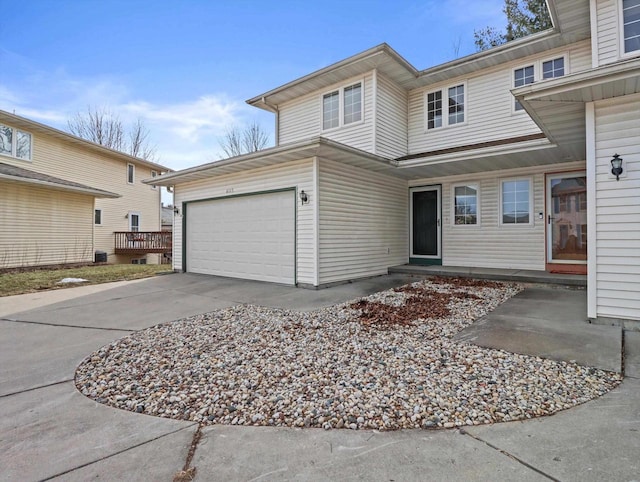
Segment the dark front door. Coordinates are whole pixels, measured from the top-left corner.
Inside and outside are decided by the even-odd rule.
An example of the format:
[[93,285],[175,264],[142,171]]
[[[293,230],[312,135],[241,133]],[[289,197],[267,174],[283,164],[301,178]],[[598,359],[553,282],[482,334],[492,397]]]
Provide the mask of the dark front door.
[[411,221],[410,262],[420,264],[441,264],[441,222],[440,217],[441,191],[440,186],[427,186],[429,187],[411,188],[410,193],[410,217]]

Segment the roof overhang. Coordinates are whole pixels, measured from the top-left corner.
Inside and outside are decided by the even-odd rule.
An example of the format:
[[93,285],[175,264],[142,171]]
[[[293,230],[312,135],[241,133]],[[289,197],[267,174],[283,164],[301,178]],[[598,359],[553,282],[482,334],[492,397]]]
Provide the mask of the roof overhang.
[[394,161],[399,171],[405,173],[403,177],[412,179],[435,178],[492,171],[496,171],[568,162],[576,159],[567,157],[557,145],[551,142],[542,134],[534,134],[520,138],[508,139],[493,142],[488,142],[486,146],[480,148],[476,145],[443,153],[427,153],[423,156],[417,155],[407,156]]
[[582,0],[547,0],[554,28],[541,32],[480,52],[469,55],[420,71],[389,46],[384,43],[288,83],[247,100],[248,104],[273,112],[277,110],[277,106],[299,97],[325,88],[353,77],[362,75],[375,69],[404,89],[408,90],[471,74],[480,70],[498,66],[507,62],[546,51],[590,38],[590,23],[589,2]]
[[585,110],[585,103],[640,93],[640,58],[630,60],[585,71],[555,79],[527,85],[513,90],[513,94],[520,102],[531,117],[550,140],[558,145],[567,155],[584,159],[586,155]]
[[203,179],[281,164],[287,162],[316,157],[328,159],[366,169],[370,171],[383,173],[397,177],[406,177],[398,171],[389,159],[379,156],[321,137],[317,137],[309,140],[287,144],[228,159],[221,160],[171,173],[165,174],[155,178],[144,180],[143,183],[165,186],[170,186]]
[[98,198],[119,198],[121,195],[77,183],[72,183],[61,179],[20,168],[15,168],[8,172],[4,169],[0,169],[0,181],[10,182],[31,185],[55,190],[88,195]]
[[78,137],[54,128],[23,117],[0,110],[0,123],[6,123],[13,127],[26,130],[24,131],[43,134],[70,143],[97,153],[124,161],[148,167],[159,172],[165,172],[172,171],[168,167],[143,159],[132,156],[124,153]]

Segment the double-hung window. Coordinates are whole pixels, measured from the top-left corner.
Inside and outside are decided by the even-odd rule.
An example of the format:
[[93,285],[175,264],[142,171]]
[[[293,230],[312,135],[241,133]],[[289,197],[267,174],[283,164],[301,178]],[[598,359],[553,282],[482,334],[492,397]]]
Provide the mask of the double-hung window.
[[623,42],[624,49],[624,53],[628,53],[638,51],[640,50],[640,0],[623,0],[622,5]]
[[531,178],[522,178],[518,179],[501,180],[501,225],[528,225],[532,223],[532,212],[533,206],[531,186]]
[[363,117],[363,82],[358,82],[353,84],[337,89],[322,96],[322,129],[326,130],[348,125],[362,121]]
[[129,163],[127,165],[127,183],[132,184],[134,184],[135,174],[135,167],[133,164]]
[[[514,70],[514,86],[515,88],[530,84],[534,82],[534,78],[535,70],[533,65],[530,65]],[[524,109],[522,105],[516,99],[514,106],[515,111],[519,111]]]
[[15,128],[1,124],[0,125],[0,154],[26,160],[31,160],[32,142],[31,134]]
[[94,212],[94,224],[97,225],[102,225],[102,209],[95,209]]
[[[426,127],[428,130],[465,123],[465,107],[466,103],[465,84],[461,84],[426,93]],[[443,104],[443,99],[446,99],[446,108]]]
[[564,76],[565,70],[565,60],[563,56],[558,58],[549,60],[542,62],[542,78],[545,79],[555,78],[559,77]]
[[478,209],[478,184],[465,184],[463,185],[453,185],[453,191],[454,215],[453,217],[455,225],[475,225],[479,224]]

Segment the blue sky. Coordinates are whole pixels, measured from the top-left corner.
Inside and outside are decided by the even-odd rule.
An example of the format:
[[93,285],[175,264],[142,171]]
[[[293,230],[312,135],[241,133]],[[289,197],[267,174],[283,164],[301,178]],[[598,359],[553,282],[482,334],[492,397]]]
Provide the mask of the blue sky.
[[157,162],[176,170],[221,158],[219,142],[228,126],[242,126],[256,119],[270,134],[273,130],[272,115],[244,104],[247,99],[386,41],[419,70],[456,58],[454,46],[459,45],[459,57],[474,52],[473,30],[489,25],[500,27],[505,23],[501,11],[504,0],[342,1],[245,1],[31,0],[12,4],[10,15],[0,16],[0,108],[66,130],[67,119],[90,106],[108,107],[126,124],[140,116],[151,132],[151,142],[157,146]]

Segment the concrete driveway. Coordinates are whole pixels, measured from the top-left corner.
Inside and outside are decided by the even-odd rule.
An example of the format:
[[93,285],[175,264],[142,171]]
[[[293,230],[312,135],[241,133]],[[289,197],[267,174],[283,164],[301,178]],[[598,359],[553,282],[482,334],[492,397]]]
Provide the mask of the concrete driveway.
[[[640,332],[626,332],[623,339],[621,329],[584,324],[586,300],[585,292],[535,286],[524,291],[460,334],[459,338],[483,345],[574,361],[621,371],[621,342],[625,344],[624,371],[626,378],[620,387],[599,399],[551,417],[460,430],[387,432],[216,426],[205,428],[190,465],[197,468],[197,480],[621,480],[640,480]],[[73,383],[74,370],[87,354],[123,335],[159,323],[242,303],[306,310],[341,302],[412,281],[404,275],[386,276],[316,291],[260,283],[186,274],[176,274],[144,280],[0,298],[0,480],[169,480],[184,467],[198,425],[125,412],[95,403],[77,392]]]

